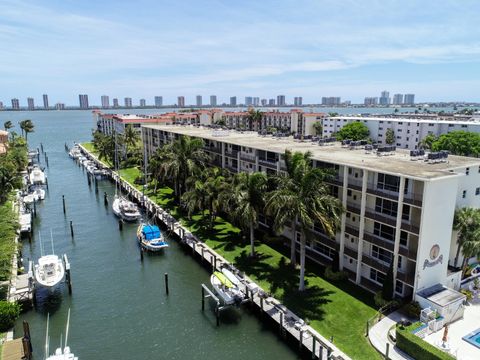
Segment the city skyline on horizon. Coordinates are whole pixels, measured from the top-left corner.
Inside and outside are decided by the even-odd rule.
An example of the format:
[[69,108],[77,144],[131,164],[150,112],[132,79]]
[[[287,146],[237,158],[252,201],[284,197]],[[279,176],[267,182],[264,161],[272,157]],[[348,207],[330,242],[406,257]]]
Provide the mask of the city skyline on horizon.
[[[196,94],[217,95],[220,103],[227,103],[232,93],[241,99],[246,96],[271,97],[282,94],[291,99],[301,95],[305,103],[317,103],[322,96],[338,96],[353,103],[362,103],[365,97],[375,97],[383,89],[390,89],[392,93],[415,93],[417,102],[459,101],[479,102],[480,30],[475,23],[480,4],[469,1],[469,12],[465,12],[465,3],[459,4],[452,0],[443,2],[441,7],[431,0],[419,7],[415,1],[377,1],[340,3],[328,0],[319,1],[243,2],[239,4],[216,0],[205,1],[201,6],[194,2],[142,1],[134,4],[126,2],[65,2],[58,0],[43,4],[28,0],[21,1],[5,0],[0,3],[0,37],[8,55],[0,59],[0,99],[5,105],[12,98],[41,98],[42,94],[49,94],[51,103],[76,104],[78,94],[89,94],[91,99],[98,99],[107,93],[112,98],[151,99],[160,93],[167,103],[174,103],[177,96],[183,96],[194,104]],[[205,22],[207,17],[216,21]]]

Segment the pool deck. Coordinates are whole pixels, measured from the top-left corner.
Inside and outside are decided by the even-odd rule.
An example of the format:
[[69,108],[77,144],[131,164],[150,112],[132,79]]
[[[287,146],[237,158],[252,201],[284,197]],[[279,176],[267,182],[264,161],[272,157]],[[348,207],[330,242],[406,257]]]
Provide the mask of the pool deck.
[[[473,360],[480,359],[480,349],[462,339],[463,337],[476,330],[480,327],[480,304],[466,306],[463,319],[458,320],[448,326],[448,342],[450,346],[452,354],[457,357],[458,360]],[[441,330],[424,337],[426,341],[436,346],[440,345],[444,332],[445,331]]]

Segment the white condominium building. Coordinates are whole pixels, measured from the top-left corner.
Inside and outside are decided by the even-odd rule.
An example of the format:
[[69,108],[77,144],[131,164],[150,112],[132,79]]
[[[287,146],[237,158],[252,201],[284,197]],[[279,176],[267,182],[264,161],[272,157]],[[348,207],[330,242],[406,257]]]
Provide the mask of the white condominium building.
[[437,136],[447,133],[451,131],[461,130],[473,132],[480,132],[480,119],[464,120],[453,120],[428,119],[396,118],[342,116],[328,117],[323,120],[323,137],[333,137],[344,125],[354,122],[361,122],[365,124],[370,131],[370,138],[381,144],[386,144],[386,133],[388,129],[393,129],[395,136],[395,141],[393,145],[402,148],[414,150],[418,148],[419,142],[425,137],[430,134]]
[[[286,149],[303,152],[311,151],[314,167],[333,169],[335,176],[330,182],[332,194],[338,197],[346,210],[341,219],[341,224],[335,237],[331,238],[323,233],[320,226],[314,225],[311,232],[316,236],[307,239],[307,258],[328,266],[338,253],[341,268],[347,272],[351,281],[371,291],[380,291],[389,267],[393,266],[396,296],[411,298],[424,290],[439,284],[458,289],[460,282],[460,272],[449,270],[448,265],[453,263],[456,250],[456,235],[452,228],[454,212],[456,208],[467,206],[480,207],[480,159],[433,154],[430,160],[425,160],[422,156],[411,157],[409,151],[402,150],[377,152],[363,146],[345,147],[338,143],[332,143],[322,146],[310,141],[295,140],[291,137],[276,138],[271,136],[261,136],[254,132],[222,131],[196,126],[177,126],[143,125],[142,136],[149,157],[158,147],[185,135],[203,139],[206,152],[211,155],[211,164],[237,172],[262,171],[268,173],[285,172],[285,164],[282,157]],[[283,235],[300,241],[302,235],[287,228]],[[268,226],[264,217],[260,217],[263,225]]]

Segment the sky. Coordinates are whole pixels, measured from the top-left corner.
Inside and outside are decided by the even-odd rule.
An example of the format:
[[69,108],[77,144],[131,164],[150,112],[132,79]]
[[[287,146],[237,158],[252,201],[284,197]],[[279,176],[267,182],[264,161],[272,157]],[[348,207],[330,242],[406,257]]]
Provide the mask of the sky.
[[211,94],[217,94],[219,103],[228,102],[230,96],[237,96],[240,103],[246,95],[272,99],[280,94],[286,95],[288,102],[293,102],[293,96],[303,96],[304,103],[319,103],[322,96],[340,96],[355,103],[363,102],[364,96],[378,96],[383,89],[391,93],[415,93],[417,102],[436,101],[461,101],[480,102],[480,1],[382,0],[309,0],[255,0],[151,1],[95,0],[54,0],[44,1],[0,0],[0,100],[9,107],[11,98],[18,98],[24,107],[27,97],[34,97],[37,105],[41,105],[41,94],[48,94],[51,104],[62,101],[68,105],[78,105],[78,94],[87,93],[91,104],[99,104],[101,94],[119,98],[132,97],[135,104],[144,97],[150,105],[155,95],[163,95],[165,104],[175,103],[178,95],[186,96],[186,104],[193,104],[197,95],[202,95],[205,104]]

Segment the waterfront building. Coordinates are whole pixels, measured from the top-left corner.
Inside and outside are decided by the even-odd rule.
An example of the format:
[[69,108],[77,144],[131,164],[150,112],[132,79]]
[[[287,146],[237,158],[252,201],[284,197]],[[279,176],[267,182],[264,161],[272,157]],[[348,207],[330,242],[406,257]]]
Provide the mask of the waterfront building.
[[113,98],[112,103],[113,103],[113,107],[115,108],[118,108],[119,107],[119,103],[118,98]]
[[253,105],[254,107],[258,107],[260,104],[260,98],[258,97],[253,97]]
[[275,106],[275,99],[269,99],[268,105],[271,106]]
[[185,100],[184,96],[178,96],[177,101],[177,106],[182,108],[185,107]]
[[261,100],[261,106],[266,106],[267,104],[267,99],[263,98]]
[[381,92],[381,95],[379,99],[379,105],[381,105],[386,106],[390,104],[390,101],[389,92],[385,90]]
[[285,96],[286,95],[278,95],[277,98],[277,106],[284,106],[286,105]]
[[0,101],[0,109],[3,109],[4,107],[4,105],[2,101]]
[[139,102],[140,107],[146,107],[146,100],[144,99],[140,99]]
[[301,97],[294,97],[294,106],[302,106],[303,98]]
[[88,109],[89,107],[88,95],[86,94],[80,94],[79,97],[79,103],[80,109]]
[[378,105],[378,98],[376,97],[365,97],[364,101],[364,105],[367,106],[374,106]]
[[321,102],[322,105],[327,106],[336,106],[340,105],[341,101],[341,97],[322,97]]
[[412,115],[411,117],[401,114],[394,117],[339,116],[323,118],[323,137],[330,137],[340,130],[344,125],[354,122],[362,122],[367,126],[370,132],[370,138],[374,141],[385,145],[387,129],[393,129],[395,136],[395,141],[394,145],[401,148],[413,150],[418,149],[420,141],[425,137],[430,134],[437,136],[447,133],[451,131],[461,130],[480,133],[480,119],[478,118],[439,117],[434,115],[428,117],[419,115]]
[[44,109],[49,109],[49,103],[48,96],[47,94],[43,94],[43,105]]
[[215,95],[211,95],[210,98],[210,106],[213,107],[217,106],[217,96]]
[[[455,156],[449,156],[447,161],[426,161],[413,159],[407,150],[384,152],[366,151],[363,146],[351,149],[338,143],[321,146],[310,141],[295,140],[291,137],[281,138],[260,135],[250,132],[220,132],[204,127],[143,125],[142,136],[148,157],[158,148],[182,136],[187,136],[203,139],[206,153],[211,156],[211,164],[236,172],[247,172],[260,171],[273,174],[286,171],[283,155],[285,150],[311,152],[314,166],[331,170],[336,175],[328,181],[333,195],[338,197],[346,211],[341,217],[341,224],[334,238],[326,235],[318,224],[313,225],[306,245],[307,259],[329,266],[338,255],[340,268],[347,272],[349,280],[372,292],[380,291],[388,271],[392,266],[396,297],[420,300],[427,289],[439,284],[458,289],[460,285],[461,272],[448,267],[453,263],[457,247],[456,235],[452,227],[455,209],[468,206],[479,208],[480,204],[480,159]],[[282,235],[296,240],[297,252],[302,234],[287,227]],[[267,227],[271,225],[264,216],[260,216],[261,225]]]
[[101,105],[103,109],[106,109],[110,107],[109,98],[110,97],[106,95],[102,95],[101,98]]
[[125,97],[124,100],[124,106],[127,108],[131,108],[132,106],[132,98],[128,97]]
[[63,103],[56,103],[55,105],[55,109],[58,110],[65,110],[65,104]]
[[245,97],[245,106],[252,106],[253,104],[253,98],[251,97]]
[[403,101],[404,97],[403,94],[394,94],[393,99],[393,105],[402,105],[404,101],[404,99]]
[[27,104],[28,110],[35,110],[34,99],[30,97],[28,97],[27,100]]
[[237,106],[237,97],[235,96],[231,97],[230,96],[230,101],[229,105],[232,106]]
[[11,98],[12,109],[14,110],[18,110],[20,109],[19,100],[20,99],[14,98],[12,100]]
[[161,96],[156,96],[154,97],[155,107],[157,107],[158,108],[163,106],[163,97]]
[[201,107],[202,105],[202,97],[201,95],[197,95],[196,98],[196,105],[197,107]]
[[415,95],[413,94],[405,94],[404,99],[404,104],[407,105],[414,105],[415,103]]

